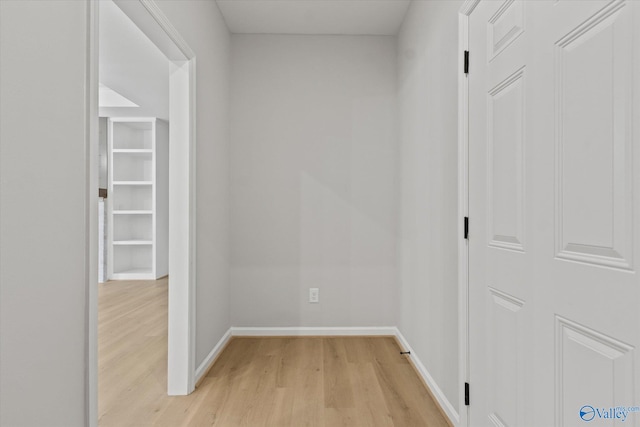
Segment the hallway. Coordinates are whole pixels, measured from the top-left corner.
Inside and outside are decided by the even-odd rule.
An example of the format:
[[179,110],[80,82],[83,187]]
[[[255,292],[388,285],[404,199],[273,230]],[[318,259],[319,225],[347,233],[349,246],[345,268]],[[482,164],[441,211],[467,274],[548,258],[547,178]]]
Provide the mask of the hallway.
[[181,397],[166,396],[167,278],[156,281],[126,281],[101,284],[99,290],[99,421],[100,427],[151,426],[271,426],[275,427],[294,426],[423,426],[444,427],[448,425],[407,359],[399,354],[400,349],[392,337],[313,337],[233,338],[215,364],[192,395]]

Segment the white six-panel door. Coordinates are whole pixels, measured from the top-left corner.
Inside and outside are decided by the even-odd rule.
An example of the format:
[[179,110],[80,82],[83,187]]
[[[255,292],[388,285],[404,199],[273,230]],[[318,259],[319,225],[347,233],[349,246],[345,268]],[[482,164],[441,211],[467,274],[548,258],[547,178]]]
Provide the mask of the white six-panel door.
[[640,406],[638,348],[640,337],[640,173],[640,1],[575,0],[500,1],[482,0],[469,16],[469,255],[469,377],[471,385],[470,426],[639,426],[640,413],[621,411],[619,407]]

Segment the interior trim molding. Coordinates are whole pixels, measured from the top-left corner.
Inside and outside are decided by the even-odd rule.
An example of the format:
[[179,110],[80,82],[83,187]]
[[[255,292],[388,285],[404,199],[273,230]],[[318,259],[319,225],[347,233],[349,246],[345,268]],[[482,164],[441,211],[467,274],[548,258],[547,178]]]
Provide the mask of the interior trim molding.
[[[469,217],[469,135],[468,131],[469,117],[469,87],[468,74],[464,73],[465,52],[469,50],[469,20],[471,14],[479,4],[481,0],[466,0],[459,11],[458,18],[458,143],[458,263],[458,380],[460,385],[469,381],[470,376],[469,369],[469,271],[469,248],[463,223],[463,219]],[[469,406],[465,406],[465,388],[460,386],[458,394],[458,426],[469,426],[470,412]]]
[[460,9],[459,13],[467,16],[471,14],[478,4],[479,4],[480,0],[466,0]]
[[202,380],[213,366],[216,360],[233,337],[272,337],[295,336],[393,336],[402,350],[411,352],[407,356],[431,395],[435,400],[450,425],[459,427],[460,417],[454,406],[448,399],[398,328],[394,326],[383,326],[379,327],[230,327],[199,366],[195,374],[196,385]]
[[192,59],[196,56],[194,52],[166,16],[154,0],[139,0],[141,4],[145,7],[149,13],[164,30],[166,34],[188,60]]
[[397,327],[387,326],[381,327],[230,327],[232,336],[397,336]]
[[99,56],[98,44],[99,40],[99,8],[97,2],[86,0],[86,30],[85,99],[85,172],[86,179],[85,194],[85,284],[85,361],[85,412],[84,417],[85,425],[89,427],[97,427],[99,418],[98,403],[98,284],[97,278],[98,268],[98,199],[94,189],[98,182],[98,157],[99,133],[98,88]]
[[403,351],[409,351],[408,357],[427,387],[432,396],[436,401],[443,413],[452,426],[458,426],[460,421],[460,417],[454,406],[449,400],[419,358],[399,329],[395,328],[396,332],[395,337]]
[[226,332],[203,361],[197,368],[195,372],[195,385],[197,386],[199,383],[205,376],[212,367],[219,356],[226,347],[231,339],[232,335],[232,328],[229,328]]

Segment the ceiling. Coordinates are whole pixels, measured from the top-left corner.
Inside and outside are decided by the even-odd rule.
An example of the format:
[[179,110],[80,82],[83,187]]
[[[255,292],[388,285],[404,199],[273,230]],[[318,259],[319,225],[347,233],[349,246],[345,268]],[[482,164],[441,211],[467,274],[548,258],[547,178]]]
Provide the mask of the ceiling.
[[[367,35],[397,35],[411,0],[216,0],[230,31],[234,33],[265,34]],[[156,117],[169,120],[169,60],[144,34],[112,0],[103,0],[99,2],[100,29],[99,40],[99,80],[102,85],[116,93],[110,93],[111,98],[120,96],[139,107],[101,107],[99,112],[101,116],[117,117],[121,116]]]
[[233,33],[266,34],[312,34],[335,35],[396,35],[400,28],[411,0],[216,0],[229,29]]
[[[99,2],[99,79],[100,83],[140,107],[100,107],[99,112],[100,116],[115,117],[131,116],[144,117],[156,117],[169,120],[169,80],[170,62],[162,53],[112,0],[103,0]],[[102,96],[100,101],[104,102],[107,98]]]

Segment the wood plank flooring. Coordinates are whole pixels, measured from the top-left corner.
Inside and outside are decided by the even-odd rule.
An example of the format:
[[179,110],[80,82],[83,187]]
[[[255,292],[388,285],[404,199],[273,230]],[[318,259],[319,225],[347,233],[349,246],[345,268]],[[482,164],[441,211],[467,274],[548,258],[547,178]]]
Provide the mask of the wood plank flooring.
[[157,281],[134,281],[110,282],[99,285],[99,426],[104,427],[149,426],[284,427],[324,426],[329,427],[349,426],[396,427],[428,426],[441,427],[449,426],[437,406],[392,337],[319,337],[233,338],[191,396],[172,397],[166,396],[167,330],[167,279]]

